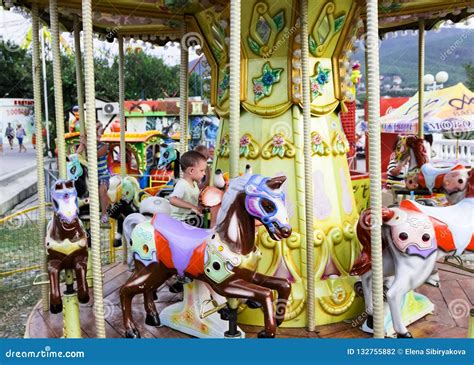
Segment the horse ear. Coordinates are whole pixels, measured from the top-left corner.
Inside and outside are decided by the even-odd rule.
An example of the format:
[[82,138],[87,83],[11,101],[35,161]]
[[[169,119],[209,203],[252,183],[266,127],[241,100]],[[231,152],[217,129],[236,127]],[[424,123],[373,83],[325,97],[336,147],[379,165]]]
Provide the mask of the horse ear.
[[279,176],[277,177],[272,178],[268,180],[267,180],[266,184],[270,189],[274,190],[279,189],[286,180],[288,178],[285,176]]

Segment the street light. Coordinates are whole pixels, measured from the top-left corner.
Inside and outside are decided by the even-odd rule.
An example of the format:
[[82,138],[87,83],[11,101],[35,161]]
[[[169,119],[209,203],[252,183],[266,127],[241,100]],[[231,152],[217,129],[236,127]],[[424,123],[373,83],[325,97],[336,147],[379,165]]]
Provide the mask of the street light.
[[424,85],[426,85],[426,90],[428,91],[442,89],[444,85],[447,81],[449,77],[448,73],[445,71],[440,71],[434,77],[432,74],[428,74],[424,75],[423,80]]

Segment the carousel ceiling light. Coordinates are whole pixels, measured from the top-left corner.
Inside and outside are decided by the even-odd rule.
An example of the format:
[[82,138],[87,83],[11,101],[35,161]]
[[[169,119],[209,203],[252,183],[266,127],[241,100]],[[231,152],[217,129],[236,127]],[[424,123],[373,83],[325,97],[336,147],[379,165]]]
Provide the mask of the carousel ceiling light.
[[397,33],[396,31],[392,33],[392,38],[397,38],[398,36],[398,31]]
[[156,35],[150,35],[150,39],[151,41],[155,41],[157,39]]
[[459,9],[457,9],[452,12],[453,15],[457,15],[461,14],[461,10]]
[[474,7],[470,7],[468,8],[467,9],[467,13],[471,13],[470,14],[474,13]]

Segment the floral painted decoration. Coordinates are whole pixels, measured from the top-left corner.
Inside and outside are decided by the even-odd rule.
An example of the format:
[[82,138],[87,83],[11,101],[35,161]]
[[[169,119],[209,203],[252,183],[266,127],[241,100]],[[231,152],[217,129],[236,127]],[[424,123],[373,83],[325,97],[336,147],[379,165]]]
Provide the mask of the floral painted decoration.
[[326,142],[327,141],[324,141],[322,136],[317,132],[312,132],[311,137],[311,139],[312,155],[325,156],[329,155],[330,151],[330,148]]
[[325,68],[321,67],[320,62],[316,62],[314,70],[314,75],[310,77],[310,81],[311,101],[315,100],[319,96],[323,94],[325,84],[329,83],[329,75],[331,71],[329,68]]
[[280,75],[284,68],[278,68],[272,69],[270,62],[266,62],[263,66],[262,73],[261,77],[253,78],[253,88],[255,103],[256,103],[263,98],[271,95],[272,89],[272,85],[280,81]]
[[229,136],[227,133],[221,140],[219,149],[218,154],[219,157],[223,157],[224,158],[229,156]]
[[218,98],[218,102],[220,103],[223,101],[228,98],[229,92],[229,70],[227,67],[225,71],[224,70],[224,75],[221,81],[218,86],[217,94]]
[[280,157],[282,159],[285,157],[294,157],[296,152],[294,145],[281,134],[277,133],[268,141],[264,144],[262,151],[262,158],[269,159],[276,156]]
[[260,152],[260,148],[258,144],[253,138],[250,134],[246,133],[241,137],[239,145],[240,145],[239,153],[241,157],[252,159],[256,159],[259,156]]
[[332,145],[332,150],[334,155],[344,155],[349,152],[350,148],[348,143],[345,137],[343,137],[340,133],[336,132],[333,138]]

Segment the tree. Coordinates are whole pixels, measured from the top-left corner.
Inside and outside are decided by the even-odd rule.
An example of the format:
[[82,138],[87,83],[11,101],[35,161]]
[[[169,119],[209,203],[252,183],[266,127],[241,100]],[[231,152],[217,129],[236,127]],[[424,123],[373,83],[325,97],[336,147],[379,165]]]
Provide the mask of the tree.
[[463,65],[466,75],[466,80],[464,83],[466,87],[472,91],[474,90],[474,66],[472,63],[468,63]]
[[10,41],[0,43],[0,98],[33,98],[32,85],[32,61],[31,56],[26,50],[21,48]]

